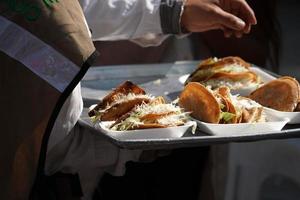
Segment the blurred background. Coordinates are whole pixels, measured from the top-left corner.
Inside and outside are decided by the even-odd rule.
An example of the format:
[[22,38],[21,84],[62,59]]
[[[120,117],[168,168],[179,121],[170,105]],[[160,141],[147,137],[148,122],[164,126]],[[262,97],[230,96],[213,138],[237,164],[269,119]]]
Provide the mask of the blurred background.
[[279,63],[280,74],[287,74],[295,76],[300,80],[300,73],[299,69],[300,65],[300,56],[299,52],[297,48],[299,47],[300,43],[300,15],[299,10],[300,6],[300,2],[296,0],[287,0],[285,1],[278,1],[278,18],[280,23],[282,35],[282,46],[281,53],[279,57],[280,62]]
[[[112,177],[108,175],[103,179],[99,186],[102,199],[116,199],[121,196],[133,199],[170,199],[182,199],[181,194],[186,194],[185,199],[249,200],[300,200],[300,139],[287,139],[289,140],[269,141],[223,145],[201,148],[179,150],[175,151],[168,157],[157,160],[150,164],[143,164],[129,163],[127,172],[124,177]],[[298,49],[300,45],[300,1],[294,0],[277,1],[273,0],[248,0],[249,4],[253,7],[256,14],[258,23],[249,35],[245,35],[242,39],[230,38],[225,38],[220,31],[212,31],[204,33],[192,34],[181,38],[171,37],[164,41],[160,46],[143,48],[130,41],[108,42],[96,42],[95,44],[101,55],[95,66],[111,65],[174,62],[180,60],[200,60],[212,56],[220,57],[229,56],[239,56],[247,61],[280,74],[293,76],[300,80],[300,53]],[[175,189],[173,195],[163,194],[163,183],[166,188],[181,188],[181,192]],[[126,187],[129,192],[131,187],[139,188],[138,194],[126,194]],[[113,193],[110,186],[115,190],[119,188],[122,194]],[[171,167],[183,172],[170,171]],[[149,175],[142,175],[144,171]]]

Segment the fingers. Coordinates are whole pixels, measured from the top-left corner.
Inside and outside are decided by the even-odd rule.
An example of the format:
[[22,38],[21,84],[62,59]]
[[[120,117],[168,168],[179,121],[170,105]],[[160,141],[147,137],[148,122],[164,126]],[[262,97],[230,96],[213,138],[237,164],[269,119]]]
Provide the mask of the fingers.
[[223,31],[225,39],[226,38],[231,38],[229,37],[235,36],[237,38],[241,38],[243,35],[244,34],[243,31],[234,31],[236,30],[229,29],[223,26],[222,26],[219,28]]
[[233,35],[237,38],[242,38],[243,34],[244,33],[238,32],[234,32],[231,30],[228,30],[224,31],[224,36],[225,38],[229,38],[233,36]]
[[245,0],[236,0],[238,1],[234,1],[234,3],[232,6],[232,13],[240,18],[245,21],[246,25],[243,31],[243,32],[247,34],[250,33],[251,29],[251,26],[257,24],[257,21],[254,12],[250,7]]
[[235,32],[234,35],[235,33],[235,37],[240,38],[243,36],[243,32]]
[[243,36],[243,32],[239,31],[234,31],[230,29],[226,28],[222,27],[224,28],[220,28],[223,30],[224,36],[225,38],[229,38],[233,36],[238,37],[236,38],[241,38]]
[[216,10],[217,18],[218,22],[223,26],[229,29],[234,29],[232,30],[240,31],[244,29],[246,25],[246,23],[241,19],[225,11],[220,8],[217,8]]
[[229,30],[225,30],[227,31],[224,31],[224,37],[229,38],[232,36],[233,32],[234,31]]
[[[234,16],[242,20],[245,24],[244,28],[239,30],[234,29],[230,30],[232,31],[228,30],[229,27],[227,26],[227,30],[223,30],[224,32],[224,36],[226,37],[230,37],[233,35],[238,38],[242,37],[243,34],[247,34],[250,33],[251,29],[251,26],[257,24],[257,21],[254,12],[250,7],[245,0],[233,0],[228,6],[227,4],[227,8],[229,5],[228,12],[229,12]],[[224,1],[223,3],[223,7],[226,7],[226,3],[231,1]]]
[[240,2],[239,0],[240,6],[239,8],[240,12],[241,18],[246,21],[246,23],[253,25],[256,25],[257,23],[257,22],[254,12],[245,0],[241,0]]
[[233,32],[233,31],[225,27],[221,26],[220,29],[223,31],[225,39],[226,38],[230,38],[232,36]]
[[245,34],[246,32],[246,34],[250,33],[251,29],[251,25],[250,24],[246,24],[244,31]]

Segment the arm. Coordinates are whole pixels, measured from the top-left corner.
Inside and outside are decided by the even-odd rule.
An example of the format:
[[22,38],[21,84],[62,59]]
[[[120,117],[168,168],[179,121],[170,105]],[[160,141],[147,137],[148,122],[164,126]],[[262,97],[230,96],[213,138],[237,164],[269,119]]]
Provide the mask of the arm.
[[233,34],[237,37],[241,37],[242,35],[250,32],[251,26],[257,23],[255,15],[253,11],[250,7],[245,0],[186,0],[184,12],[182,18],[182,24],[188,31],[195,32],[202,32],[210,30],[217,29],[223,30],[225,37],[229,37]]
[[191,32],[201,32],[216,29],[220,29],[224,31],[225,36],[229,36],[234,33],[238,37],[245,33],[249,33],[252,25],[256,24],[256,19],[254,13],[245,0],[80,0],[84,12],[93,36],[93,40],[111,40],[134,39],[141,38],[148,34],[156,35],[177,34],[181,33],[181,27]]

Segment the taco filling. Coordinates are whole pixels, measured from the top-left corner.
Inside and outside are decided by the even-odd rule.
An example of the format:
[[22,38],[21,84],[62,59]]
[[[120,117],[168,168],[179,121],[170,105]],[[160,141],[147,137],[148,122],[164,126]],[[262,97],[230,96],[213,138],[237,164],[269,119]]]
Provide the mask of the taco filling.
[[111,129],[120,131],[138,129],[155,128],[159,128],[182,125],[186,123],[188,119],[188,113],[184,113],[180,107],[173,104],[159,103],[161,104],[153,103],[145,103],[136,106],[133,110],[120,120],[119,120],[111,126]]
[[201,62],[198,67],[189,77],[186,82],[186,84],[190,82],[199,82],[206,86],[210,86],[213,88],[217,88],[222,86],[226,86],[232,89],[238,89],[244,87],[257,87],[261,84],[261,80],[259,76],[257,76],[254,72],[250,70],[250,64],[238,57],[226,57],[221,59],[215,58],[210,58]]

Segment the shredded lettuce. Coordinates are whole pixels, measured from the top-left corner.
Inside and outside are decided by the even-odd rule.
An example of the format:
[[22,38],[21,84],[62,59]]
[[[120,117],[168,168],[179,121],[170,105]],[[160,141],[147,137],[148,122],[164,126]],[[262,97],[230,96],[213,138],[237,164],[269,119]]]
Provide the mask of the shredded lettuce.
[[95,115],[91,117],[90,118],[93,124],[94,123],[98,123],[96,122],[101,121],[100,118],[101,120],[102,112],[95,110],[94,111]]
[[221,110],[225,108],[225,105],[221,103],[220,104],[219,103],[220,107]]
[[180,109],[180,107],[173,104],[159,104],[155,105],[147,104],[143,104],[135,107],[135,108],[126,119],[115,125],[112,129],[113,130],[123,131],[134,128],[134,127],[145,123],[145,121],[141,120],[142,117],[148,114],[162,114],[172,112],[172,114],[157,119],[157,123],[163,125],[171,126],[175,126],[178,124],[183,124],[187,121],[188,115],[191,113],[187,112],[183,112],[181,107]]
[[221,112],[220,119],[222,119],[226,122],[230,122],[228,121],[232,120],[233,117],[235,117],[235,114],[227,112]]
[[217,72],[227,72],[240,73],[249,71],[248,69],[244,67],[237,64],[229,64],[231,65],[226,65],[226,66],[218,70],[215,71]]

